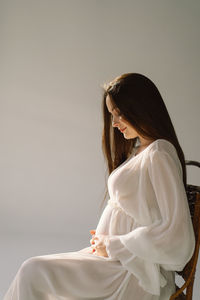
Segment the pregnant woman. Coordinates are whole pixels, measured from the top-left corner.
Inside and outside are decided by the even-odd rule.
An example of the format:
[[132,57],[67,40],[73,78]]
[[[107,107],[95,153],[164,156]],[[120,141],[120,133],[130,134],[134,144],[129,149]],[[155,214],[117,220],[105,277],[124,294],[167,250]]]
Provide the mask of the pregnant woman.
[[62,253],[31,257],[22,263],[3,300],[92,300],[169,300],[170,296],[175,290],[175,282],[174,271],[182,270],[193,254],[195,243],[194,234],[185,190],[186,184],[186,172],[184,154],[179,143],[167,109],[157,88],[152,81],[145,76],[137,73],[128,73],[120,76],[104,86],[103,95],[103,117],[104,123],[102,144],[105,157],[107,162],[109,175],[107,182],[109,197],[95,230],[91,230],[92,237],[90,241],[90,246],[75,252]]

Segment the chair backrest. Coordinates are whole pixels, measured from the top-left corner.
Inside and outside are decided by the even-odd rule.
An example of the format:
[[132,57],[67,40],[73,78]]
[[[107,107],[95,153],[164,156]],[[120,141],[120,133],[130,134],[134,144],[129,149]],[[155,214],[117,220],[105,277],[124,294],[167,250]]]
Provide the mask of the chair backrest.
[[[192,300],[193,288],[197,263],[198,259],[200,243],[200,186],[190,185],[192,184],[187,184],[187,188],[186,190],[190,211],[193,224],[196,242],[195,245],[195,249],[193,255],[191,259],[186,265],[184,269],[180,272],[175,272],[179,275],[184,279],[184,284],[180,287],[176,287],[176,291],[170,298],[170,300]],[[185,161],[187,165],[191,165],[195,166],[200,167],[200,163],[196,161]],[[183,292],[185,289],[185,293]]]

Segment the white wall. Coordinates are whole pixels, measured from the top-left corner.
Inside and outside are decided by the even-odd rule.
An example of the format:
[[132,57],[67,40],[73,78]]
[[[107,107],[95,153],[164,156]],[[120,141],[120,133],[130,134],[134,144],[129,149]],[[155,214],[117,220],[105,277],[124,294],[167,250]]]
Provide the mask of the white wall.
[[[36,252],[31,252],[32,246],[26,252],[22,241],[18,246],[21,260],[36,253],[70,250],[74,244],[82,247],[89,243],[89,229],[95,228],[100,214],[99,205],[104,196],[105,168],[101,147],[102,118],[101,113],[101,85],[122,73],[137,72],[144,74],[154,81],[163,97],[173,121],[179,139],[187,159],[200,160],[199,151],[200,146],[199,133],[200,86],[199,82],[200,68],[199,56],[200,50],[199,30],[200,22],[200,2],[196,0],[189,1],[183,0],[170,1],[95,0],[0,0],[0,83],[1,87],[0,102],[0,195],[1,199],[0,222],[1,239],[6,241],[3,259],[5,269],[0,271],[5,283],[2,289],[6,290],[20,263],[17,253],[10,252],[11,244],[23,237],[33,240],[32,236],[59,236],[66,239],[65,246],[59,242],[55,246],[43,248],[38,247]],[[189,167],[189,182],[200,185],[199,170]],[[12,258],[12,264],[6,267],[5,260],[9,265],[8,253]],[[196,279],[200,280],[199,272]],[[79,241],[77,245],[76,236]]]

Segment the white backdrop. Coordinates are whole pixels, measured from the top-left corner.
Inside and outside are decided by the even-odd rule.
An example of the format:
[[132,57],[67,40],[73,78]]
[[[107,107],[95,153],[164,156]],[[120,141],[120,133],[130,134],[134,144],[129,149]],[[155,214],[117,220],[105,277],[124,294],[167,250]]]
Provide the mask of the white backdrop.
[[[89,229],[95,228],[101,212],[99,206],[104,196],[105,178],[105,165],[101,148],[102,117],[101,112],[102,91],[101,86],[106,82],[123,73],[136,72],[146,75],[156,84],[167,106],[176,130],[181,145],[185,153],[186,159],[200,160],[199,124],[200,66],[199,58],[200,48],[199,30],[200,24],[200,2],[196,0],[188,1],[184,0],[168,1],[153,0],[149,1],[120,0],[0,0],[0,144],[0,197],[1,201],[0,220],[1,248],[0,293],[4,294],[21,263],[30,256],[75,250],[89,245]],[[199,170],[188,166],[188,175],[190,183],[200,185]],[[199,270],[195,281],[200,280]],[[195,285],[195,297],[199,294]]]

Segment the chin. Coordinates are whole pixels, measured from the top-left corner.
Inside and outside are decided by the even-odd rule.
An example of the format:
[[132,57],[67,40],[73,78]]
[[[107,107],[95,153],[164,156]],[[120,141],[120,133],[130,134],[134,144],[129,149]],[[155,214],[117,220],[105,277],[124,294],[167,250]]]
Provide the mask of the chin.
[[124,138],[127,139],[133,139],[137,137],[138,136],[133,135],[135,136],[128,135],[124,135]]
[[124,135],[124,138],[126,139],[130,139],[133,138],[128,135]]

